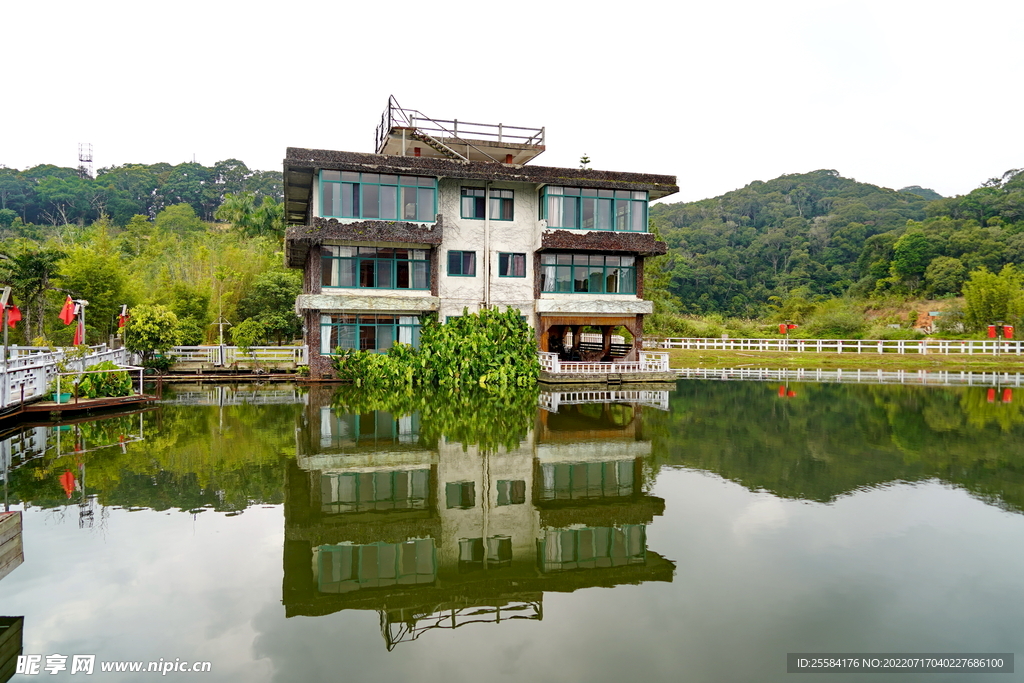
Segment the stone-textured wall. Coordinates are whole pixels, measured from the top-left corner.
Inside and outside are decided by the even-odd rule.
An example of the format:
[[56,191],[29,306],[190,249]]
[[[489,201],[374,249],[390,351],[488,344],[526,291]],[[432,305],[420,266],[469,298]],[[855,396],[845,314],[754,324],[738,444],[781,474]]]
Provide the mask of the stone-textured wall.
[[652,233],[593,231],[587,232],[558,229],[545,231],[541,241],[544,250],[593,251],[615,253],[632,253],[644,255],[655,255],[666,254],[667,244],[656,239]]

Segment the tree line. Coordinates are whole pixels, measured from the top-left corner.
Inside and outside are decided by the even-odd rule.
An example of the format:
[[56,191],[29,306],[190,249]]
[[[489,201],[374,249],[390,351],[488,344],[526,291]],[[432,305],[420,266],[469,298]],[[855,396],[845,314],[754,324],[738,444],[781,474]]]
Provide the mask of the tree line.
[[193,163],[116,166],[99,170],[95,178],[81,177],[76,169],[44,165],[21,171],[0,167],[0,282],[12,287],[14,300],[25,316],[12,335],[12,343],[70,345],[74,326],[65,326],[55,315],[66,297],[86,300],[86,343],[105,343],[118,329],[118,315],[125,304],[132,310],[129,327],[159,320],[160,343],[192,345],[219,339],[217,321],[225,322],[225,343],[233,342],[232,331],[241,327],[245,345],[289,341],[301,332],[301,324],[293,311],[295,296],[301,291],[301,275],[284,267],[281,241],[284,230],[280,172],[252,171],[240,160],[230,159],[208,167]]
[[[976,273],[998,274],[1007,266],[1024,265],[1024,171],[1015,169],[988,181],[967,195],[944,198],[931,190],[917,186],[893,190],[842,177],[834,169],[787,175],[766,182],[758,181],[721,196],[694,202],[654,205],[651,210],[652,224],[669,246],[669,254],[661,259],[652,278],[661,297],[661,310],[690,314],[716,314],[751,317],[767,314],[795,293],[805,298],[957,297]],[[1017,277],[1008,270],[1004,277]]]

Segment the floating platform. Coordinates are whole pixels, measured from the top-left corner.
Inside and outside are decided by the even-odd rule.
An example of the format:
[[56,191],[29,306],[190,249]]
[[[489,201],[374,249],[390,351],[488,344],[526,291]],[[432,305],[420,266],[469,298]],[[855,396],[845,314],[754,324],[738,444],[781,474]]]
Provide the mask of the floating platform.
[[141,394],[121,397],[107,397],[91,399],[81,399],[58,403],[50,400],[33,402],[23,405],[21,412],[68,412],[115,408],[149,402],[156,401],[158,397],[151,395]]
[[544,384],[561,385],[592,385],[597,384],[606,385],[631,384],[652,384],[667,383],[675,385],[679,375],[676,371],[587,373],[560,372],[554,373],[542,370],[539,375],[539,382]]

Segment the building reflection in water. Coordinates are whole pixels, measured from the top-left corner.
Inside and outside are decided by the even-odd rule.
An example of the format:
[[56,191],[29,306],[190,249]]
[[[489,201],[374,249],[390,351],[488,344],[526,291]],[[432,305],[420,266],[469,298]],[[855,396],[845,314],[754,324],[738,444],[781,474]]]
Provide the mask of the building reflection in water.
[[442,439],[432,444],[421,438],[419,414],[399,416],[382,411],[346,415],[330,407],[333,388],[313,388],[304,424],[297,432],[297,458],[289,465],[286,490],[283,600],[287,616],[323,615],[346,609],[376,610],[380,613],[382,634],[389,650],[434,628],[455,628],[469,623],[542,618],[544,591],[571,592],[581,588],[671,580],[675,564],[647,548],[646,526],[664,511],[664,500],[645,493],[645,463],[652,446],[642,433],[641,411],[667,405],[667,392],[647,392],[641,401],[635,392],[541,395],[541,405],[557,406],[557,412],[542,409],[517,449],[490,451]]

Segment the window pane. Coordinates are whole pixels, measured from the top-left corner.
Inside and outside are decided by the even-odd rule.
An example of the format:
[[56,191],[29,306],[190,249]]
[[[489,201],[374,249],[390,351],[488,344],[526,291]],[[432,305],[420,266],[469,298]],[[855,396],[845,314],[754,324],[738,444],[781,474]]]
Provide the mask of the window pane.
[[475,276],[475,252],[462,252],[462,275]]
[[595,220],[597,208],[597,198],[585,198],[582,199],[582,208],[581,225],[582,229],[595,229]]
[[525,254],[513,254],[514,270],[514,276],[519,277],[525,277]]
[[323,170],[321,178],[326,181],[341,181],[341,173],[338,171]]
[[380,189],[380,218],[387,219],[393,220],[397,218],[397,187],[389,186],[382,186]]
[[431,188],[421,188],[417,189],[417,220],[428,221],[432,221],[435,219],[434,210],[434,197],[435,191]]
[[412,262],[413,270],[413,289],[429,289],[429,275],[428,264],[425,262]]
[[362,217],[369,218],[375,218],[379,217],[379,186],[364,183],[362,186],[361,202],[362,210]]
[[455,251],[448,251],[448,271],[449,275],[462,275],[462,263],[461,252]]
[[395,327],[391,325],[378,325],[376,328],[376,336],[377,350],[381,351],[385,351],[391,348],[395,340]]
[[358,172],[344,171],[341,177],[343,181],[359,182],[360,178],[360,174]]
[[412,187],[405,187],[401,189],[402,195],[402,218],[405,220],[415,220],[417,216],[416,205],[416,199],[417,189]]
[[398,177],[395,175],[389,175],[381,174],[379,183],[386,185],[396,185],[398,181]]
[[571,266],[557,266],[556,281],[556,291],[561,292],[571,292],[573,288],[572,270]]
[[635,268],[630,267],[628,268],[623,268],[621,274],[620,293],[636,293]]
[[371,259],[358,260],[359,268],[359,287],[369,287],[371,288],[376,286],[375,269],[375,261]]
[[323,183],[322,202],[322,216],[334,216],[339,215],[335,212],[340,208],[341,186],[339,183]]
[[334,273],[334,264],[336,263],[335,259],[328,257],[323,257],[321,260],[322,275],[321,286],[333,286],[336,280],[336,276]]
[[375,261],[377,272],[376,282],[375,286],[379,288],[395,288],[393,276],[394,261],[378,259]]
[[606,286],[605,291],[609,293],[619,293],[619,269],[615,267],[611,267],[606,270]]
[[372,325],[361,325],[358,327],[359,331],[359,348],[362,350],[374,350],[377,348],[376,339],[376,326]]
[[646,202],[632,202],[633,209],[632,212],[632,225],[631,230],[639,232],[647,231],[647,227],[645,218],[646,210],[645,212]]
[[509,273],[510,254],[499,254],[499,276],[507,276]]
[[597,230],[612,230],[612,200],[608,199],[600,199],[598,202],[598,209]]
[[395,263],[396,271],[396,288],[410,288],[410,262],[406,261],[398,261]]

